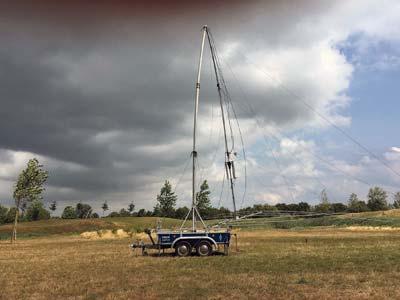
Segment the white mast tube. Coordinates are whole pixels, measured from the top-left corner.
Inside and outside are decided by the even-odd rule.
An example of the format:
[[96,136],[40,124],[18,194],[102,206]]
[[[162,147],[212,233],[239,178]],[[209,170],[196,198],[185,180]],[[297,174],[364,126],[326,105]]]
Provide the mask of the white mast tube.
[[196,87],[195,101],[194,118],[193,137],[192,166],[192,230],[195,231],[196,229],[196,194],[195,190],[196,178],[196,169],[195,165],[197,156],[196,147],[196,134],[198,107],[199,103],[200,85],[201,70],[203,57],[204,46],[207,28],[205,24],[202,29],[203,30],[201,46],[200,53],[199,61],[197,78]]

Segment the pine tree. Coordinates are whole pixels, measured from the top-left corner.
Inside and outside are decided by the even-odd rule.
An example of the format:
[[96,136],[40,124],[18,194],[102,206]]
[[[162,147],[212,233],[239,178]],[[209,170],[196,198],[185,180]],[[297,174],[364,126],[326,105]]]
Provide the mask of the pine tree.
[[160,216],[167,217],[174,217],[174,209],[176,204],[177,198],[177,197],[173,191],[172,193],[172,187],[170,183],[166,180],[162,188],[161,187],[160,193],[157,197],[157,202],[158,202],[155,208],[155,211],[159,209],[160,213]]
[[103,213],[103,217],[106,210],[107,211],[109,208],[107,202],[108,201],[105,201],[102,206],[101,209],[102,207]]
[[135,206],[133,202],[131,202],[128,206],[128,210],[131,215],[132,215],[133,212],[135,208]]
[[320,204],[315,207],[316,211],[320,212],[327,213],[331,211],[331,205],[330,203],[325,189],[324,188],[321,192],[320,199]]
[[196,204],[198,211],[199,209],[200,214],[205,214],[209,208],[211,208],[210,196],[211,192],[209,189],[209,186],[206,179],[200,186],[200,191],[196,193]]
[[55,200],[53,200],[50,205],[49,208],[54,214],[55,209],[56,211],[57,205],[57,204]]

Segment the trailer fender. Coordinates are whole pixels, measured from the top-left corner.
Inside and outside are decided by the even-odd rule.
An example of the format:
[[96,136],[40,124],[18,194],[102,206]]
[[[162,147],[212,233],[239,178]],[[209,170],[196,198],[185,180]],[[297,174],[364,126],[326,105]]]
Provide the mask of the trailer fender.
[[202,236],[200,237],[196,236],[190,237],[190,236],[188,237],[180,237],[175,240],[174,241],[171,246],[171,248],[174,248],[175,244],[180,241],[183,240],[196,240],[194,239],[201,240],[206,240],[211,242],[216,248],[218,247],[217,244],[214,239],[211,238],[206,236]]

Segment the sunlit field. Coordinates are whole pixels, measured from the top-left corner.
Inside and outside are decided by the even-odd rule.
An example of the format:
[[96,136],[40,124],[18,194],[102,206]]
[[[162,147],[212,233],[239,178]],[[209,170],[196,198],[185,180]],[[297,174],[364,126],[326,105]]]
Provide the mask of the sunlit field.
[[40,236],[35,238],[22,238],[12,245],[6,240],[0,240],[0,275],[1,299],[101,299],[180,298],[208,298],[215,299],[226,298],[241,299],[250,298],[257,299],[270,297],[284,299],[365,299],[400,298],[400,290],[398,286],[400,279],[400,230],[393,228],[362,227],[355,226],[348,228],[325,227],[300,229],[276,229],[236,230],[238,237],[238,252],[233,245],[229,256],[216,255],[204,258],[197,257],[177,258],[170,252],[160,257],[155,254],[145,257],[133,252],[128,246],[132,238],[101,239],[95,240],[85,239],[76,234],[61,235],[57,234]]

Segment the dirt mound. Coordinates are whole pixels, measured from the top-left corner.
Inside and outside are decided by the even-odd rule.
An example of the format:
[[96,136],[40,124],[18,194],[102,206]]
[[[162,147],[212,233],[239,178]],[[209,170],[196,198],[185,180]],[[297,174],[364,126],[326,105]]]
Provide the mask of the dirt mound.
[[400,228],[396,227],[384,226],[350,226],[346,227],[346,229],[352,231],[400,231]]
[[125,231],[122,229],[115,230],[117,231],[108,230],[90,231],[81,233],[80,236],[83,238],[94,240],[99,239],[111,239],[126,238],[131,237],[130,233]]

